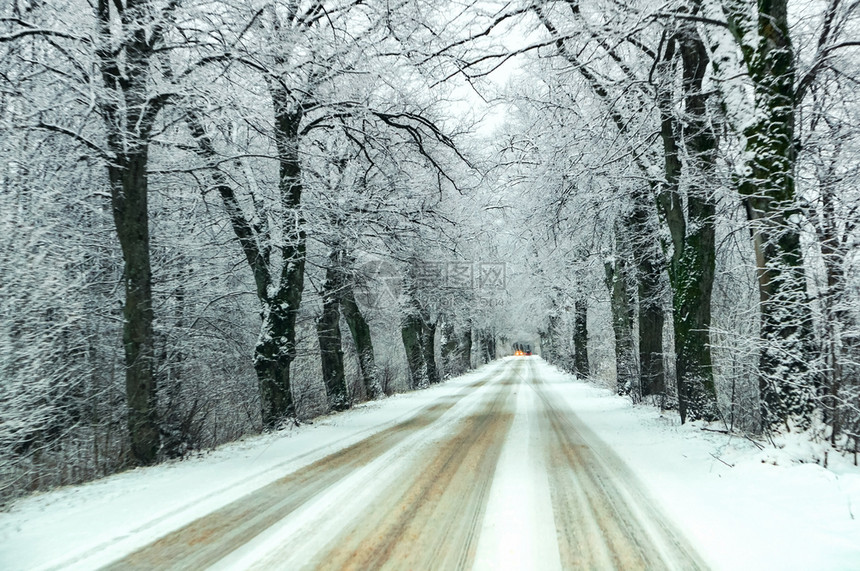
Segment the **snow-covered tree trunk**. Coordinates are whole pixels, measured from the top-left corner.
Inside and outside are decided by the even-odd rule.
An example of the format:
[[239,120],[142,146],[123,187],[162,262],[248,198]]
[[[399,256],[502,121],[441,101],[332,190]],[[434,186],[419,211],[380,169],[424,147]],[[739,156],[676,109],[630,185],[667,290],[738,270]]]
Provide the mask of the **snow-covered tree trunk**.
[[495,334],[494,330],[491,328],[480,329],[478,334],[481,354],[483,363],[488,363],[497,357]]
[[693,26],[683,26],[679,42],[682,67],[682,80],[685,114],[680,131],[687,151],[686,162],[689,170],[687,196],[687,217],[683,252],[677,260],[673,260],[674,294],[674,324],[679,403],[682,421],[686,418],[714,420],[717,416],[715,388],[710,345],[711,307],[716,255],[715,234],[716,205],[709,184],[713,177],[717,142],[708,121],[706,98],[702,84],[708,62],[707,50]]
[[322,303],[322,311],[316,322],[316,327],[320,350],[320,357],[323,382],[325,386],[330,410],[343,410],[349,407],[349,397],[344,370],[342,340],[340,326],[340,302],[339,297],[341,284],[338,252],[334,252],[330,258],[331,265],[326,269],[326,277],[321,291]]
[[636,274],[638,290],[638,321],[639,389],[641,397],[665,395],[665,372],[663,358],[663,330],[665,315],[663,296],[664,264],[652,218],[654,208],[650,190],[646,188],[634,190],[632,211],[624,226],[632,233],[631,246],[632,256],[636,266]]
[[588,305],[587,300],[581,298],[576,300],[574,306],[575,310],[574,323],[574,370],[578,377],[583,378],[587,378],[590,374],[590,369],[588,357],[588,338],[587,321]]
[[440,352],[442,372],[446,378],[462,374],[471,368],[471,358],[472,336],[470,322],[466,320],[462,327],[458,327],[453,320],[446,320],[442,322],[440,336]]
[[440,344],[441,376],[444,378],[455,375],[456,368],[458,364],[456,361],[458,344],[454,325],[451,321],[443,320],[440,328]]
[[348,326],[358,354],[359,365],[366,394],[368,399],[376,399],[381,397],[383,393],[379,378],[379,374],[376,364],[370,328],[356,301],[352,286],[348,283],[343,286],[340,297],[340,303],[341,311]]
[[428,380],[429,384],[435,384],[440,382],[440,377],[435,356],[435,337],[437,326],[437,322],[430,320],[426,315],[422,318],[421,341],[422,356],[426,365]]
[[[631,281],[629,264],[624,254],[617,251],[614,257],[606,261],[604,265],[606,277],[605,282],[609,291],[612,325],[615,344],[616,378],[616,393],[624,395],[631,394],[636,398],[638,394],[638,372],[635,351],[635,344],[633,324],[635,318],[634,291]],[[623,243],[624,238],[620,235],[616,243]],[[615,233],[621,232],[619,227]]]
[[403,344],[406,353],[407,363],[410,381],[410,388],[417,389],[429,387],[429,379],[421,345],[421,327],[420,318],[412,314],[406,314],[402,317],[401,326],[401,332]]
[[796,108],[797,104],[795,55],[789,32],[787,0],[770,0],[756,3],[739,0],[726,0],[723,5],[732,33],[742,52],[754,93],[754,120],[744,129],[746,160],[737,182],[750,224],[755,250],[760,302],[762,348],[759,363],[762,422],[766,427],[794,417],[804,421],[808,420],[814,395],[812,332],[812,317],[807,293],[799,226],[802,216],[795,194],[795,165],[797,153],[795,137]]
[[[660,64],[661,80],[658,86],[658,105],[660,109],[665,178],[658,194],[657,202],[671,238],[671,252],[668,270],[673,296],[673,323],[679,410],[682,422],[688,419],[716,419],[716,397],[710,348],[711,298],[715,268],[715,204],[707,185],[715,160],[716,141],[709,124],[702,84],[709,58],[695,27],[683,21],[668,42]],[[682,68],[681,99],[684,103],[684,117],[680,121],[673,107],[673,63],[677,50]],[[686,183],[686,210],[679,186],[683,175]],[[686,152],[685,161],[681,160],[682,147]]]
[[269,296],[269,302],[264,311],[261,334],[255,350],[255,368],[260,386],[263,426],[274,427],[284,418],[294,413],[290,379],[290,367],[296,355],[296,321],[303,294],[307,241],[304,218],[301,212],[302,184],[299,151],[299,128],[305,109],[292,98],[289,92],[273,80],[270,84],[270,91],[275,112],[275,140],[279,163],[279,190],[282,239],[280,247],[283,262],[280,279]]
[[415,281],[413,276],[408,275],[403,278],[403,291],[401,297],[401,336],[405,351],[410,382],[410,388],[415,389],[426,388],[430,383],[423,345],[423,325],[422,312],[418,301]]
[[[276,126],[276,139],[279,156],[279,194],[283,211],[282,226],[284,245],[281,249],[283,257],[283,270],[276,286],[272,273],[270,247],[271,236],[266,225],[266,214],[257,212],[260,223],[252,224],[243,211],[232,185],[224,173],[214,167],[212,171],[215,186],[255,281],[256,293],[261,305],[262,327],[255,351],[254,362],[261,398],[261,410],[264,427],[275,427],[283,417],[293,414],[290,380],[290,367],[295,354],[295,321],[303,290],[305,243],[303,220],[298,213],[301,199],[301,173],[298,152],[298,130],[302,117],[301,108],[291,111],[283,110]],[[200,112],[192,109],[186,115],[186,121],[197,144],[201,156],[214,166],[219,159],[213,141],[205,129]],[[286,97],[281,91],[273,90],[272,99]]]
[[458,345],[458,349],[460,357],[462,370],[465,371],[472,369],[472,337],[473,333],[472,329],[471,322],[467,322],[467,324],[464,328]]

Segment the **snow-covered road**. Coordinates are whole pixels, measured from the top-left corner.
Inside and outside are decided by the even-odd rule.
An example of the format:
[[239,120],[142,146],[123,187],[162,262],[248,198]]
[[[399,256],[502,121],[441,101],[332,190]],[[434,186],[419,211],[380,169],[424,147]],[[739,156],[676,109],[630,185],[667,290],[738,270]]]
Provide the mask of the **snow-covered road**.
[[632,405],[630,401],[556,370],[538,358],[505,358],[435,387],[365,404],[300,427],[247,439],[191,459],[122,473],[97,481],[25,498],[0,516],[0,570],[25,570],[121,568],[247,569],[368,568],[444,569],[675,568],[834,570],[860,569],[860,523],[854,514],[860,502],[860,472],[847,457],[830,455],[830,469],[810,462],[817,448],[796,438],[774,448],[760,449],[745,438],[703,431],[696,425],[679,426],[675,414]]
[[525,568],[688,569],[701,567],[692,551],[666,521],[613,453],[583,427],[538,375],[529,359],[508,360],[503,367],[472,381],[453,394],[442,396],[409,418],[262,487],[112,563],[112,569],[164,569],[274,569],[416,569]]

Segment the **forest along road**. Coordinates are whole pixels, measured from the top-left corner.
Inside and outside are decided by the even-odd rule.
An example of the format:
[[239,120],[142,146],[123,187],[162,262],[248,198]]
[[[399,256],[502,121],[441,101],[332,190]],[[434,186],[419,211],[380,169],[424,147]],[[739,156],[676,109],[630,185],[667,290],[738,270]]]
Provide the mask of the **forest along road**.
[[537,373],[533,357],[510,358],[503,367],[466,386],[460,393],[438,400],[413,417],[290,474],[112,563],[112,569],[483,569],[699,569],[705,566],[649,499],[621,461],[578,420]]

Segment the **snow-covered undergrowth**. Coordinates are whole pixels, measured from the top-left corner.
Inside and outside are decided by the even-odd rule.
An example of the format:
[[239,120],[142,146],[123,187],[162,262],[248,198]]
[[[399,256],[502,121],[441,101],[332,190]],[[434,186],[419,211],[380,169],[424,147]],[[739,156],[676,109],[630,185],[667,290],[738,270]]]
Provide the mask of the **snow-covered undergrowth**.
[[629,399],[614,395],[609,391],[580,381],[541,361],[536,366],[540,376],[552,384],[584,422],[622,458],[709,564],[718,569],[841,570],[860,569],[860,468],[853,466],[853,458],[828,451],[828,469],[822,466],[827,444],[811,442],[805,433],[782,436],[762,448],[743,437],[706,431],[700,422],[681,425],[675,411],[663,413],[653,407],[633,406]]

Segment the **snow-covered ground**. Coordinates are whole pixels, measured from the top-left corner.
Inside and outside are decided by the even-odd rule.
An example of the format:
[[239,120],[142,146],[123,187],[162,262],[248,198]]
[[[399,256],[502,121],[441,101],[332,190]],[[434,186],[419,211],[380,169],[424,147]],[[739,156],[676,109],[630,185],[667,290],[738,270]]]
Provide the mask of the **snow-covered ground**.
[[[703,431],[697,424],[681,426],[675,412],[662,413],[650,407],[635,407],[626,399],[586,383],[555,383],[558,393],[587,425],[622,458],[704,558],[713,568],[737,570],[860,570],[860,468],[853,466],[853,459],[829,453],[827,469],[809,460],[822,457],[827,445],[815,446],[801,435],[794,439],[776,439],[777,448],[770,446],[762,450],[741,437]],[[570,381],[571,377],[540,361],[541,375],[548,381]]]
[[[717,569],[860,569],[860,494],[860,471],[846,458],[830,455],[828,469],[797,460],[814,457],[815,447],[799,441],[761,451],[745,439],[704,431],[697,426],[679,426],[674,414],[661,415],[657,410],[632,406],[627,400],[563,374],[534,357],[529,359],[537,376],[622,458],[706,562]],[[21,500],[9,512],[0,514],[0,569],[93,568],[144,545],[295,470],[403,420],[432,403],[457,394],[476,379],[496,376],[506,365],[501,361],[434,388],[363,405],[348,412],[319,419],[314,424],[245,440],[194,459],[131,471],[90,484],[62,489]],[[512,530],[496,524],[511,514],[528,512],[524,504],[547,504],[549,498],[539,485],[534,493],[523,493],[516,483],[519,474],[541,475],[540,467],[520,465],[530,446],[520,416],[514,418],[511,434],[499,460],[499,477],[493,482],[477,556],[476,567],[514,567],[549,549],[548,534],[519,521],[518,531],[526,530],[530,541],[504,539]],[[503,555],[498,551],[505,546],[526,546]]]

